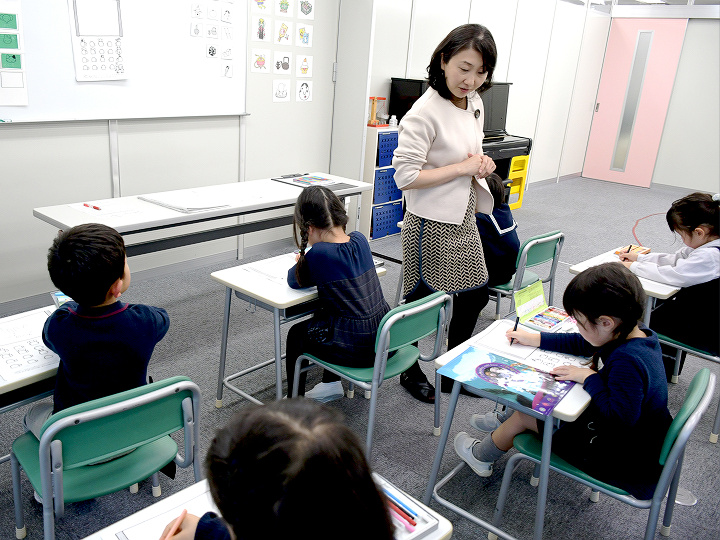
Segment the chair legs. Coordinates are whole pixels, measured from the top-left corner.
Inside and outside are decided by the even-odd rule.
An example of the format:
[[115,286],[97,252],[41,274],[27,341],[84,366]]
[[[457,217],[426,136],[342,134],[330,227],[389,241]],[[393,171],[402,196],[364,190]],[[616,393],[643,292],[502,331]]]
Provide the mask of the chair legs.
[[159,472],[158,474],[157,472],[152,475],[151,480],[152,478],[152,493],[154,497],[160,497],[162,493],[160,484],[159,479]]
[[16,531],[16,539],[22,539],[26,537],[26,527],[24,523],[24,518],[22,506],[21,480],[20,477],[20,465],[14,453],[12,451],[10,455],[12,473],[13,491]]
[[373,381],[370,400],[370,405],[368,423],[366,442],[366,456],[369,463],[371,458],[371,454],[373,438],[375,417],[378,395],[378,386],[377,381]]
[[433,434],[436,436],[440,436],[441,432],[440,417],[440,405],[441,393],[440,389],[442,376],[435,369],[435,391],[434,414],[434,421]]

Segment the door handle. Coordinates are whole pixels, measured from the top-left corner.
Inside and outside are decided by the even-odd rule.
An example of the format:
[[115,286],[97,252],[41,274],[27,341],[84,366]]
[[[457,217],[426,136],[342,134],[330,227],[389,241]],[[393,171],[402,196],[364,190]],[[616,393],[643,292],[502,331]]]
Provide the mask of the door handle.
[[596,102],[595,111],[596,112],[598,112],[599,108],[599,104],[600,106],[599,101],[597,104]]

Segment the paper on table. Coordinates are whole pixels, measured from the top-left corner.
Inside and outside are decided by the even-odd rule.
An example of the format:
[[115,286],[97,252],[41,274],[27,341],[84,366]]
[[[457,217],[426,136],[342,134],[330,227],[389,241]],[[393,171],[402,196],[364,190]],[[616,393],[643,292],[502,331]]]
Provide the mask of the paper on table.
[[215,194],[210,193],[206,190],[187,189],[139,196],[139,199],[184,213],[192,213],[221,208],[225,208],[229,206],[224,199],[219,197]]
[[189,514],[201,516],[208,511],[219,513],[212,499],[209,490],[190,500],[181,503],[163,513],[136,524],[116,534],[117,540],[158,540],[166,526],[180,515],[183,509],[187,510]]
[[292,253],[251,263],[242,267],[245,271],[262,275],[265,278],[276,283],[283,283],[287,285],[287,277],[288,271],[295,263],[295,254]]

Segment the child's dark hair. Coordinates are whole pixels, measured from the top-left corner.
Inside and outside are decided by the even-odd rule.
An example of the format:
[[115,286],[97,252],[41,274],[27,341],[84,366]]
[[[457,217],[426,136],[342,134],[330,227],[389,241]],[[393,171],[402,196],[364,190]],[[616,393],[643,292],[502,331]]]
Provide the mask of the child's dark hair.
[[437,47],[433,53],[430,63],[427,68],[429,85],[439,93],[444,99],[451,99],[452,95],[446,84],[444,72],[441,66],[442,60],[446,63],[458,52],[468,49],[474,49],[482,56],[483,66],[487,74],[487,78],[477,91],[481,92],[489,88],[492,84],[492,78],[497,59],[497,50],[493,36],[487,28],[478,24],[466,24],[458,27],[451,31]]
[[486,181],[490,192],[493,198],[494,202],[494,208],[496,209],[500,207],[505,201],[505,188],[502,180],[499,175],[495,173],[491,173],[486,177]]
[[574,277],[566,288],[563,298],[563,304],[566,311],[574,317],[581,313],[591,324],[595,324],[602,315],[616,318],[620,321],[616,331],[616,339],[625,339],[634,328],[642,316],[646,300],[646,296],[640,281],[632,272],[619,262],[609,262],[589,268]]
[[697,228],[701,226],[709,227],[710,236],[718,236],[720,233],[720,200],[713,200],[713,196],[707,193],[695,192],[673,202],[666,215],[666,219],[671,231],[683,232],[689,235]]
[[[311,400],[296,398],[243,407],[225,428],[220,429],[211,444],[206,461],[209,482],[213,499],[238,540],[264,538],[292,538],[298,535],[298,528],[321,509],[322,517],[313,527],[311,538],[325,540],[341,537],[356,540],[367,538],[393,540],[393,528],[383,498],[374,482],[360,442],[352,430],[344,424],[341,413]],[[361,526],[348,526],[348,515],[361,516]]]
[[296,278],[300,286],[308,282],[306,274],[305,253],[308,243],[308,227],[312,226],[321,230],[328,230],[335,226],[339,226],[345,229],[348,221],[348,217],[342,202],[330,189],[322,186],[311,186],[303,189],[296,202],[293,221],[293,233],[295,242],[300,250],[300,255],[296,268]]
[[90,307],[99,305],[103,303],[111,286],[124,275],[126,252],[122,236],[113,228],[100,224],[83,224],[62,232],[55,238],[48,252],[48,270],[53,284],[65,294],[73,298],[78,304]]

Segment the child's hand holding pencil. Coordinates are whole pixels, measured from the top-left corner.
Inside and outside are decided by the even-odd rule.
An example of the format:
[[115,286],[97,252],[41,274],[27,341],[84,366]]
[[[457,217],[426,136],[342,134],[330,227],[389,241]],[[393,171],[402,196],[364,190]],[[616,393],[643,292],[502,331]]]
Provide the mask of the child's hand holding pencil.
[[195,534],[200,518],[192,514],[188,514],[186,510],[183,510],[179,517],[175,519],[166,526],[159,540],[194,540]]

